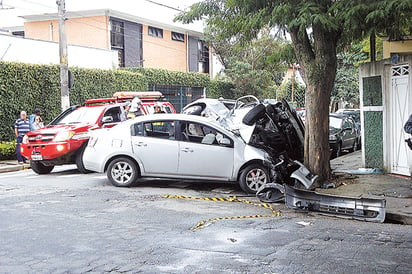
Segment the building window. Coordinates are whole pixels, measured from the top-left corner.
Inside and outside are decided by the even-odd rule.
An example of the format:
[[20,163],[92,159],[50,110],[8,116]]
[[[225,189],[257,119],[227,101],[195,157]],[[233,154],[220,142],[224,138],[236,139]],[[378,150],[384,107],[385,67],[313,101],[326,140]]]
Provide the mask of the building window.
[[148,28],[148,32],[149,36],[151,36],[159,38],[163,38],[163,29],[153,27],[149,26]]
[[198,43],[198,71],[204,73],[209,73],[209,49],[208,45],[205,41],[199,40]]
[[124,23],[122,22],[112,20],[111,23],[111,48],[112,50],[116,50],[118,53],[118,57],[119,65],[120,67],[124,67],[125,62],[124,61]]
[[175,41],[185,42],[183,41],[185,41],[185,37],[184,34],[175,32],[171,32],[171,39]]

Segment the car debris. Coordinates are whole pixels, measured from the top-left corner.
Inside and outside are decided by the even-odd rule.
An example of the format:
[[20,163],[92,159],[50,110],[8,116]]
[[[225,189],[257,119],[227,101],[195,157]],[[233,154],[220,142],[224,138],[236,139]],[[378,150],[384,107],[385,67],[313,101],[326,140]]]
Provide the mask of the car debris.
[[[257,191],[257,196],[261,202],[270,203],[280,202],[284,200],[287,207],[306,212],[313,212],[325,215],[350,219],[373,222],[384,222],[385,218],[386,204],[386,200],[377,198],[356,198],[339,196],[324,194],[309,190],[312,186],[317,177],[311,173],[304,165],[296,161],[293,162],[300,167],[292,172],[288,178],[296,180],[295,181],[287,180],[282,184],[280,181],[276,182],[277,177],[274,177],[272,183],[267,184]],[[283,161],[273,167],[278,170],[286,163]],[[301,189],[303,185],[307,189]],[[279,171],[272,173],[279,174]]]
[[317,193],[317,192],[300,189],[285,185],[285,202],[287,207],[307,212],[309,211],[331,216],[364,221],[377,222],[384,223],[385,217],[386,200],[377,198],[357,198],[337,196],[326,194]]

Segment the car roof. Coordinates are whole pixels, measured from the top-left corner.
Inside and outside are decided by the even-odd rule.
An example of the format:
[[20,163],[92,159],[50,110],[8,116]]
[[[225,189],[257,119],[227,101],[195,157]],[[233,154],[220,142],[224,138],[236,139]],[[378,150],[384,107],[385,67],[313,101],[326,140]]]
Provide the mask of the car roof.
[[341,113],[330,113],[329,116],[331,117],[343,119],[348,117],[349,116]]
[[184,121],[182,120],[210,124],[212,124],[221,128],[223,128],[220,124],[216,122],[216,123],[211,120],[208,118],[202,116],[183,114],[179,113],[173,114],[168,113],[166,114],[155,114],[140,116],[134,118],[126,121],[128,123],[132,123],[148,121],[161,120],[175,120]]

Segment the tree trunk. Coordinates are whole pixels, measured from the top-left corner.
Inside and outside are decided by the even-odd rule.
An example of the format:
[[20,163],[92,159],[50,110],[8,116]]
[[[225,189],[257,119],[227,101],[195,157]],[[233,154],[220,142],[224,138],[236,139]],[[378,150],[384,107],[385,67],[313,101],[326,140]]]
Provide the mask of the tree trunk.
[[320,183],[326,180],[330,177],[330,166],[329,161],[330,157],[329,142],[329,108],[331,91],[333,87],[336,74],[336,67],[337,63],[336,52],[336,45],[338,38],[338,34],[313,25],[313,44],[311,44],[306,32],[301,32],[298,30],[291,30],[291,36],[299,62],[305,72],[305,80],[307,87],[306,100],[305,104],[306,110],[306,127],[305,140],[304,163],[313,173],[318,175]]

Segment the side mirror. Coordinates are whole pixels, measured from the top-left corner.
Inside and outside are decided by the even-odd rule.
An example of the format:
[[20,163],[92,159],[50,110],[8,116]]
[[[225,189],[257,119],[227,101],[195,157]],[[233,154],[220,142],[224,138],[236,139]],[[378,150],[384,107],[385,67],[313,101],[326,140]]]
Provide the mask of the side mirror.
[[113,122],[113,117],[111,116],[104,116],[102,119],[102,123],[109,123]]
[[220,139],[218,143],[221,145],[228,146],[230,146],[231,143],[229,139],[225,138],[221,138],[223,139]]

